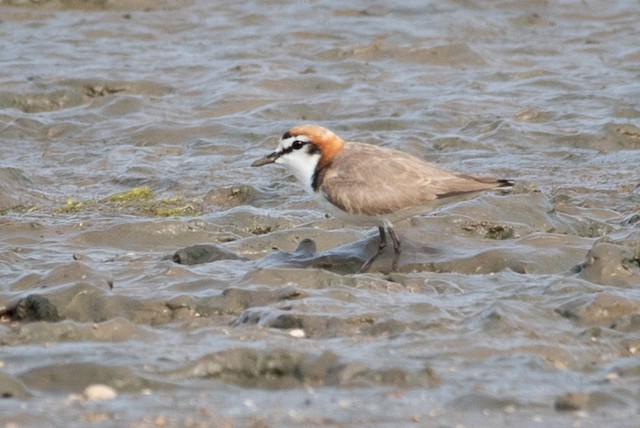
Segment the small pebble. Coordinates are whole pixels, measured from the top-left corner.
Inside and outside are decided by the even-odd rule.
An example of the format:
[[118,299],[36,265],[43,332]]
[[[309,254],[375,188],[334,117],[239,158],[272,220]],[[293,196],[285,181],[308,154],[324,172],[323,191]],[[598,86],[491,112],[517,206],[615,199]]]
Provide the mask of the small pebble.
[[305,336],[305,332],[303,329],[297,328],[289,331],[289,335],[292,337],[297,338],[304,338]]
[[351,401],[346,399],[341,399],[338,401],[338,405],[343,409],[350,408],[352,405]]
[[83,393],[83,397],[88,401],[109,400],[113,399],[117,397],[117,391],[111,387],[107,385],[101,384],[93,384],[86,387]]
[[610,381],[618,379],[620,377],[618,373],[614,372],[610,372],[605,375],[605,379],[610,380]]
[[569,392],[571,393],[566,393],[556,398],[554,405],[554,409],[557,411],[575,411],[580,410],[586,407],[588,403],[589,399],[589,395],[586,393],[577,393]]

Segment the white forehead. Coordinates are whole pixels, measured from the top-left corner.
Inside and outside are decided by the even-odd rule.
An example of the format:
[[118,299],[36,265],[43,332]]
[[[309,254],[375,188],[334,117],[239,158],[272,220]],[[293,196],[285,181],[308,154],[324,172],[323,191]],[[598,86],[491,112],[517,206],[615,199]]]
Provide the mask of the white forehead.
[[279,143],[277,149],[277,151],[281,151],[289,148],[296,141],[307,143],[311,142],[311,140],[308,136],[304,135],[294,135],[286,138],[282,138]]

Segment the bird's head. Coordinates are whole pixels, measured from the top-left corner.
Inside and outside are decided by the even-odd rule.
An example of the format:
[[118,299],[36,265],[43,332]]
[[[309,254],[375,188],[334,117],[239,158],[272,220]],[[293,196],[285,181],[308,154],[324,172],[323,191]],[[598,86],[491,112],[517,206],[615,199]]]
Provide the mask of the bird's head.
[[335,156],[342,150],[345,143],[342,139],[328,129],[315,125],[303,125],[295,127],[284,133],[275,151],[251,164],[255,167],[272,163],[281,164],[288,168],[293,175],[305,186],[310,186],[317,171],[324,166],[328,165]]

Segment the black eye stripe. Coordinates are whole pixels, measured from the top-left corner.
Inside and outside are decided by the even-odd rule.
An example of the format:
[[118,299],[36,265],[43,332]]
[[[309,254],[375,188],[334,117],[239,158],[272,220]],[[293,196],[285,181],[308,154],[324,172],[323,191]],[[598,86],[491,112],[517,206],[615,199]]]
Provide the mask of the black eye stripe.
[[298,150],[309,144],[311,142],[304,139],[307,137],[302,136],[301,139],[296,139],[299,137],[296,135],[294,135],[288,132],[287,132],[282,136],[282,140],[295,138],[291,145],[283,149],[279,154],[279,156],[285,155],[290,153],[294,151],[294,150]]
[[301,149],[307,147],[304,152],[310,155],[314,155],[321,154],[320,150],[312,141],[309,137],[303,134],[293,134],[290,132],[285,132],[282,137],[282,141],[289,140],[293,140],[289,146],[284,148],[278,153],[278,157],[282,156],[287,155],[293,152]]
[[285,155],[301,148],[308,143],[306,142],[305,142],[297,140],[292,143],[292,145],[282,150],[281,155]]

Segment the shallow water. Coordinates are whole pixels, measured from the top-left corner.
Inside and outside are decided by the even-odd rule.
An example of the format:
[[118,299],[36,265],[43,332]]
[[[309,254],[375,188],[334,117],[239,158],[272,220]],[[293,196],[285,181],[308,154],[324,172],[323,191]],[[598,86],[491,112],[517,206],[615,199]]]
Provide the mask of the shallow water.
[[[423,2],[291,2],[53,1],[0,1],[0,142],[0,314],[0,424],[10,426],[336,426],[636,426],[640,408],[640,190],[640,95],[638,2]],[[346,138],[394,147],[471,174],[517,179],[518,184],[511,194],[487,194],[396,224],[404,249],[398,273],[388,273],[392,254],[385,254],[368,274],[352,274],[377,245],[375,233],[326,217],[281,168],[249,168],[251,162],[274,148],[277,137],[293,125],[310,122],[327,126]],[[117,397],[100,401],[84,388],[106,383]]]

